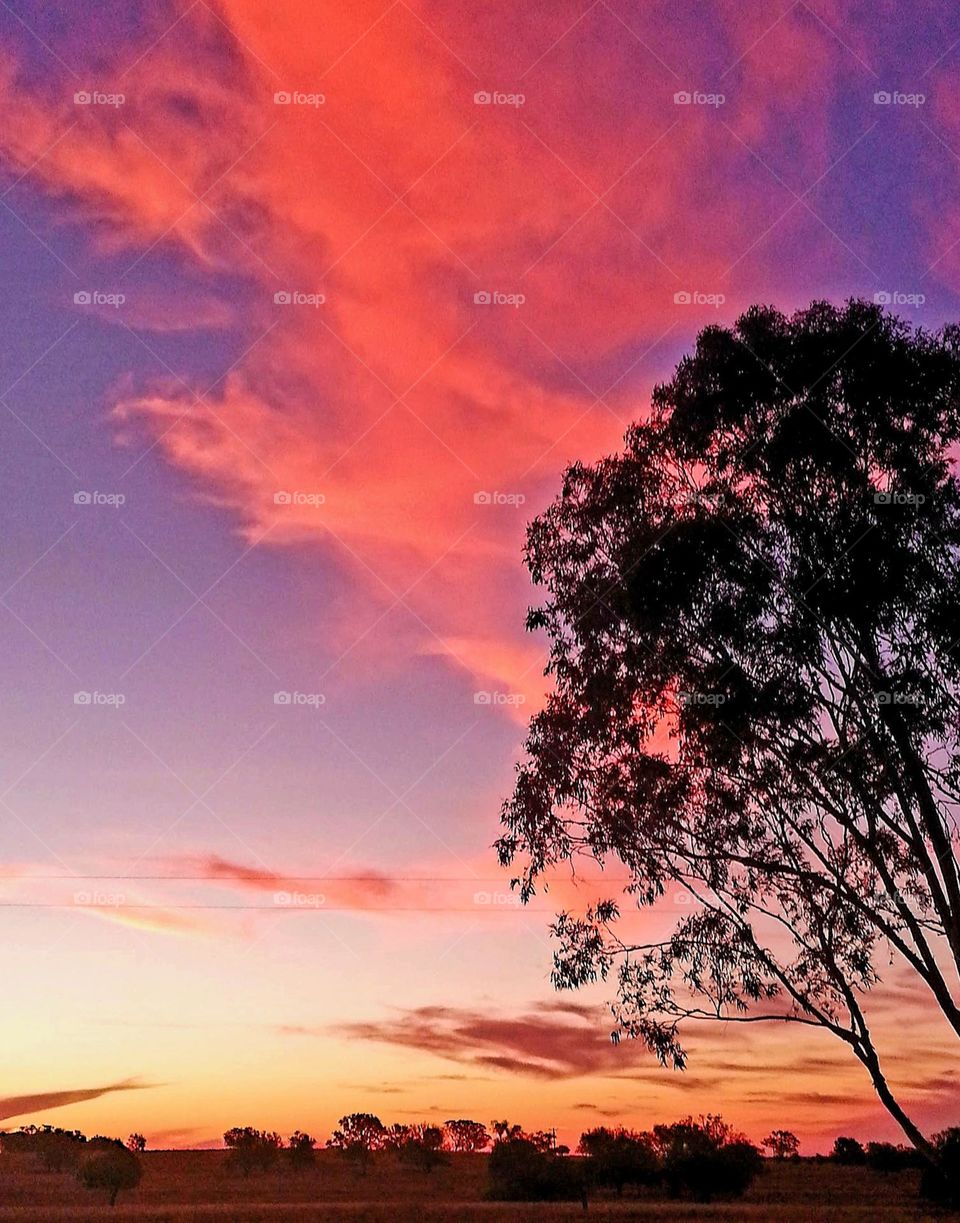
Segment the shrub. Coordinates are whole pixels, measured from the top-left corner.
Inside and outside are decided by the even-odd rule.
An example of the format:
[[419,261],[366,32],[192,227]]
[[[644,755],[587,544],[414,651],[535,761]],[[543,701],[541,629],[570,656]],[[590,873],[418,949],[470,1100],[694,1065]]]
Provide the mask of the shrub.
[[661,1164],[651,1135],[621,1129],[598,1128],[581,1134],[578,1150],[588,1158],[587,1170],[591,1183],[600,1187],[612,1188],[619,1197],[627,1185],[641,1185],[654,1183],[660,1176]]
[[666,1183],[672,1196],[688,1195],[698,1201],[708,1201],[715,1197],[736,1197],[742,1195],[762,1168],[762,1159],[757,1148],[718,1117],[706,1116],[695,1122],[691,1117],[674,1125],[654,1127],[654,1137],[660,1151]]
[[136,1155],[118,1141],[110,1145],[104,1145],[90,1152],[81,1162],[77,1172],[78,1180],[86,1189],[106,1189],[110,1206],[114,1205],[120,1190],[136,1188],[140,1182],[142,1174],[140,1162]]
[[514,1137],[495,1143],[488,1161],[489,1184],[488,1197],[497,1200],[554,1201],[586,1198],[582,1163],[540,1148],[527,1137]]
[[840,1136],[835,1139],[832,1155],[833,1160],[839,1164],[850,1165],[863,1164],[867,1158],[863,1147],[859,1141],[849,1136]]

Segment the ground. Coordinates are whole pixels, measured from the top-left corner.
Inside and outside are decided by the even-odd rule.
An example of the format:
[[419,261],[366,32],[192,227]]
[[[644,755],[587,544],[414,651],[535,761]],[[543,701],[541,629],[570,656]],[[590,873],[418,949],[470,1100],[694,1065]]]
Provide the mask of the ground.
[[581,1205],[485,1203],[486,1156],[454,1156],[446,1166],[428,1174],[399,1166],[392,1157],[383,1157],[366,1176],[357,1175],[335,1152],[321,1152],[313,1170],[297,1173],[282,1164],[279,1171],[242,1177],[226,1168],[224,1151],[162,1152],[145,1152],[143,1181],[137,1190],[123,1193],[111,1211],[100,1194],[84,1190],[70,1174],[38,1171],[27,1157],[0,1155],[0,1223],[99,1223],[106,1220],[136,1220],[140,1223],[351,1223],[549,1223],[581,1219],[659,1223],[913,1223],[933,1217],[915,1199],[915,1172],[885,1176],[860,1168],[847,1168],[811,1161],[770,1163],[745,1199],[739,1202],[707,1205],[632,1199],[592,1201],[585,1217]]

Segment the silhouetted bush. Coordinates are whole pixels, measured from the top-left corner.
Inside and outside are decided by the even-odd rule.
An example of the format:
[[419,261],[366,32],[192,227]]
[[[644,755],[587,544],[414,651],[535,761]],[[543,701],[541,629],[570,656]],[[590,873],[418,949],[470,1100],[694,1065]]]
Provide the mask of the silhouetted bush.
[[698,1201],[708,1201],[715,1197],[737,1197],[744,1193],[763,1166],[762,1158],[757,1148],[718,1117],[706,1116],[696,1122],[691,1117],[674,1125],[654,1127],[654,1136],[661,1154],[664,1178],[671,1195],[677,1197],[686,1194]]
[[488,1197],[497,1200],[549,1201],[579,1199],[585,1197],[585,1190],[583,1162],[539,1148],[529,1137],[513,1137],[494,1144],[488,1163],[489,1182]]
[[228,1166],[239,1171],[246,1177],[253,1170],[266,1171],[275,1164],[283,1144],[280,1135],[274,1132],[262,1131],[249,1126],[245,1127],[234,1127],[224,1133],[223,1137],[225,1145],[229,1148]]
[[588,1157],[587,1170],[591,1185],[613,1189],[619,1197],[627,1185],[647,1185],[657,1182],[661,1172],[661,1164],[651,1135],[629,1131],[622,1128],[612,1129],[600,1127],[581,1134],[578,1148],[581,1154]]
[[855,1165],[864,1164],[866,1160],[866,1154],[861,1143],[854,1138],[847,1136],[840,1136],[835,1139],[832,1155],[833,1161],[845,1165]]
[[77,1171],[77,1178],[84,1187],[91,1190],[102,1189],[107,1192],[109,1203],[113,1207],[120,1190],[137,1188],[141,1180],[142,1172],[140,1161],[134,1153],[128,1150],[117,1140],[94,1149],[85,1155]]
[[287,1149],[289,1162],[295,1169],[302,1169],[312,1166],[315,1161],[315,1150],[316,1140],[307,1133],[297,1130],[290,1137]]

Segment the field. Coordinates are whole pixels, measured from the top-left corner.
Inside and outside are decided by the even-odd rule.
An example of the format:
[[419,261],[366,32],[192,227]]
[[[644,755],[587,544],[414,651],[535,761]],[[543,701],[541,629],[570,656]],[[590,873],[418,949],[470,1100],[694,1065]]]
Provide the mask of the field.
[[486,1156],[454,1156],[446,1166],[428,1174],[399,1166],[386,1157],[365,1176],[356,1175],[335,1153],[321,1152],[314,1169],[296,1173],[287,1168],[245,1178],[227,1169],[222,1151],[158,1152],[143,1155],[144,1176],[139,1189],[123,1194],[113,1210],[103,1203],[101,1195],[84,1191],[69,1173],[48,1173],[35,1168],[28,1157],[0,1155],[0,1223],[92,1223],[107,1220],[136,1220],[140,1223],[372,1223],[552,1223],[583,1218],[644,1223],[690,1223],[713,1220],[731,1223],[903,1223],[932,1217],[915,1201],[915,1173],[880,1175],[861,1168],[846,1168],[810,1161],[770,1163],[743,1201],[708,1205],[623,1198],[623,1202],[598,1198],[591,1201],[587,1217],[579,1204],[517,1204],[484,1202]]

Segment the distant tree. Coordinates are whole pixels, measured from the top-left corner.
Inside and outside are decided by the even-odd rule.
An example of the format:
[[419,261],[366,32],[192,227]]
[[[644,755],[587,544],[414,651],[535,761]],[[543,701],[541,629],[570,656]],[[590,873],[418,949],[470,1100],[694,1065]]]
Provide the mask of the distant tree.
[[888,1142],[868,1142],[865,1155],[867,1164],[872,1170],[886,1174],[896,1172],[908,1165],[905,1161],[905,1149]]
[[490,1135],[487,1129],[481,1122],[465,1119],[445,1121],[445,1131],[447,1144],[453,1152],[478,1152],[484,1150],[490,1142]]
[[671,1125],[654,1126],[654,1141],[660,1155],[665,1180],[672,1196],[688,1195],[698,1201],[709,1201],[716,1197],[737,1197],[743,1194],[761,1169],[763,1161],[757,1148],[718,1116],[710,1115],[695,1120],[689,1117]]
[[383,1150],[398,1151],[411,1135],[412,1129],[411,1125],[400,1123],[394,1123],[384,1129],[381,1144]]
[[619,1197],[627,1185],[645,1185],[654,1183],[660,1175],[661,1165],[652,1135],[616,1128],[599,1127],[583,1133],[579,1139],[578,1151],[589,1158],[591,1180],[598,1186],[613,1189]]
[[490,1127],[494,1133],[497,1142],[508,1141],[524,1137],[524,1132],[522,1126],[517,1124],[512,1124],[505,1120],[492,1120]]
[[312,1166],[315,1161],[315,1152],[316,1140],[307,1133],[297,1130],[290,1136],[287,1146],[288,1157],[289,1161],[294,1168],[301,1169]]
[[446,1157],[442,1151],[444,1136],[442,1128],[431,1124],[420,1124],[407,1127],[407,1134],[396,1148],[400,1160],[422,1171],[429,1172],[444,1162]]
[[224,1145],[229,1149],[228,1164],[247,1177],[252,1170],[266,1171],[275,1164],[283,1145],[282,1138],[275,1132],[262,1131],[252,1127],[233,1127],[223,1134]]
[[25,1131],[29,1136],[29,1148],[35,1152],[41,1164],[47,1171],[58,1172],[76,1167],[85,1151],[88,1139],[78,1131],[45,1125],[40,1127],[30,1127]]
[[142,1175],[141,1164],[135,1153],[126,1149],[120,1141],[110,1145],[105,1145],[91,1151],[82,1160],[77,1171],[78,1181],[89,1190],[101,1189],[107,1192],[110,1207],[114,1206],[118,1195],[121,1191],[135,1188],[139,1185]]
[[387,1131],[380,1119],[375,1115],[363,1113],[356,1113],[342,1117],[339,1122],[339,1127],[327,1141],[327,1146],[338,1150],[364,1174],[368,1169],[374,1152],[383,1149],[387,1140]]
[[854,1165],[865,1163],[866,1154],[861,1143],[854,1138],[847,1136],[838,1136],[835,1140],[832,1152],[832,1159],[839,1164]]
[[729,328],[708,326],[668,383],[655,388],[651,413],[628,431],[623,454],[568,469],[559,499],[530,525],[526,556],[533,579],[546,593],[527,626],[547,633],[555,692],[530,724],[525,761],[503,812],[502,863],[520,862],[521,897],[529,899],[544,874],[590,857],[627,869],[631,906],[683,903],[672,933],[648,943],[617,937],[618,901],[605,898],[584,916],[558,915],[555,983],[572,989],[618,971],[617,1033],[643,1040],[666,1063],[684,1067],[684,1020],[807,1025],[833,1033],[863,1065],[881,1101],[915,1147],[936,1164],[940,1157],[886,1079],[866,1011],[889,950],[960,1036],[960,861],[954,829],[960,817],[960,515],[960,327],[918,331],[873,304],[853,300],[840,309],[821,301],[789,318],[768,307],[754,307]]
[[773,1131],[763,1140],[761,1145],[769,1150],[772,1156],[777,1159],[783,1159],[795,1157],[799,1151],[799,1138],[790,1131],[779,1129]]
[[586,1189],[583,1162],[558,1155],[554,1150],[538,1148],[528,1137],[501,1137],[494,1145],[488,1160],[489,1197],[495,1200],[514,1200],[543,1201],[581,1199],[586,1203]]
[[130,1134],[126,1141],[126,1146],[129,1151],[136,1153],[141,1153],[145,1151],[147,1144],[145,1136],[140,1133],[136,1132]]

